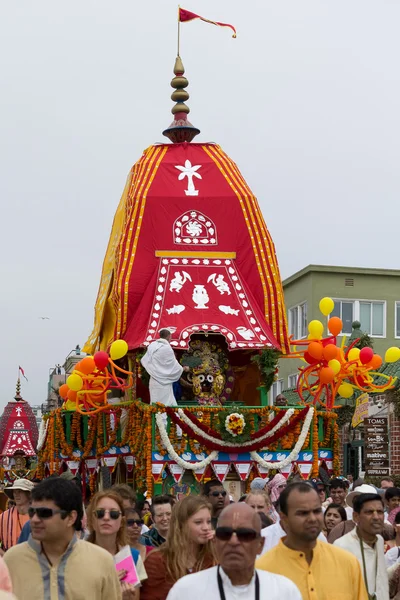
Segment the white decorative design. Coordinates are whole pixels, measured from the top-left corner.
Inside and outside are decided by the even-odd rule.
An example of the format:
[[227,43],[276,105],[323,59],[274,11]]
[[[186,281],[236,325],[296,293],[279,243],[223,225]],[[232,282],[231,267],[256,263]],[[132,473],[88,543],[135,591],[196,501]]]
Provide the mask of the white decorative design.
[[183,305],[174,305],[172,308],[168,309],[166,309],[166,311],[169,315],[172,314],[179,314],[185,310],[185,306]]
[[236,328],[240,336],[244,339],[248,341],[252,340],[255,336],[254,332],[249,329],[247,329],[243,326],[241,326]]
[[197,309],[207,309],[209,308],[205,305],[209,302],[209,297],[204,285],[195,285],[193,292],[192,298],[196,305],[194,308]]
[[180,292],[183,286],[186,282],[187,281],[192,281],[191,277],[187,272],[183,271],[182,270],[182,274],[178,271],[174,273],[174,278],[171,280],[169,289],[172,293],[172,291]]
[[20,417],[22,412],[22,407],[18,406],[17,405],[16,410],[17,416]]
[[186,233],[192,237],[197,237],[201,234],[202,230],[202,225],[198,222],[193,220],[189,222],[186,226]]
[[13,425],[13,429],[24,429],[25,427],[23,422],[19,420],[16,420]]
[[238,316],[239,312],[239,309],[234,309],[229,306],[225,305],[219,305],[218,307],[220,311],[227,315],[231,314],[232,315]]
[[181,172],[178,177],[178,180],[183,180],[186,176],[188,180],[188,185],[187,190],[184,191],[187,196],[198,196],[199,191],[195,189],[193,178],[195,177],[202,180],[202,176],[197,172],[201,167],[201,165],[196,165],[192,166],[191,162],[187,159],[184,166],[174,166]]
[[251,457],[255,461],[261,466],[268,469],[281,469],[287,466],[292,462],[297,459],[300,451],[304,444],[306,438],[308,434],[312,420],[314,412],[314,408],[310,407],[307,414],[306,418],[305,418],[301,432],[297,442],[295,446],[289,455],[279,462],[266,462],[258,453],[254,451],[250,452]]
[[216,236],[216,228],[213,222],[207,217],[197,210],[191,210],[182,215],[174,222],[173,229],[174,243],[187,245],[200,243],[204,245],[215,244],[217,243]]
[[212,282],[213,284],[221,294],[222,296],[225,292],[226,293],[231,296],[231,292],[229,287],[222,274],[217,275],[215,272],[208,277],[207,281],[208,283]]

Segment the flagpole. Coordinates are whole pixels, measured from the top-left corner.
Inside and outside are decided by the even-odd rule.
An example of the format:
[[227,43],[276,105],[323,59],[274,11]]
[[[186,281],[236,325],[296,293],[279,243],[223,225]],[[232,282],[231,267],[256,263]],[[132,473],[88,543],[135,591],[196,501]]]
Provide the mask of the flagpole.
[[177,55],[179,58],[180,54],[180,5],[178,5],[178,27],[177,46]]

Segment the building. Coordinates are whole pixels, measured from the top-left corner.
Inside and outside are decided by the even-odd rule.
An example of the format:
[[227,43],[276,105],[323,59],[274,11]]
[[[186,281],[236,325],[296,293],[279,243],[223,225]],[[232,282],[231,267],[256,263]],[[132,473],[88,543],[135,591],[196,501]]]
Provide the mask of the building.
[[[386,349],[400,344],[400,270],[380,269],[318,265],[309,265],[283,281],[283,285],[289,330],[294,339],[306,339],[308,335],[308,323],[314,319],[320,320],[325,324],[327,320],[319,311],[319,300],[327,296],[334,300],[335,306],[332,316],[339,316],[343,322],[343,335],[350,337],[353,331],[352,324],[357,321],[362,332],[367,333],[373,341],[374,351],[384,357]],[[348,423],[343,432],[343,471],[357,473],[364,471],[363,426],[352,431]],[[283,393],[291,403],[296,401],[296,394],[291,391],[296,387],[298,370],[301,361],[293,359],[285,359],[279,361],[279,371],[270,393],[269,402],[273,402],[278,394]],[[390,452],[392,473],[400,466],[400,443],[400,423],[396,420],[391,406],[386,405],[384,396],[370,396],[369,415],[389,416],[389,429],[397,434],[392,440]]]

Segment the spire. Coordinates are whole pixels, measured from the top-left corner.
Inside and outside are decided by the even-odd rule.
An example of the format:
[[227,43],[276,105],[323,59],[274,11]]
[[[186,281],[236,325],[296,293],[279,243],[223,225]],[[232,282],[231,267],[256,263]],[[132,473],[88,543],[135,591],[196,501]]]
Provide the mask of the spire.
[[174,120],[169,127],[162,133],[174,143],[186,142],[190,142],[201,132],[188,121],[187,116],[190,111],[189,107],[185,103],[189,98],[189,94],[185,89],[188,85],[188,81],[184,74],[185,70],[180,56],[178,55],[175,62],[174,71],[175,76],[171,82],[171,87],[175,90],[170,97],[176,103],[171,110],[174,116]]
[[23,399],[20,393],[21,389],[21,384],[20,379],[18,376],[16,387],[16,394],[14,397],[15,400],[18,401],[23,401]]

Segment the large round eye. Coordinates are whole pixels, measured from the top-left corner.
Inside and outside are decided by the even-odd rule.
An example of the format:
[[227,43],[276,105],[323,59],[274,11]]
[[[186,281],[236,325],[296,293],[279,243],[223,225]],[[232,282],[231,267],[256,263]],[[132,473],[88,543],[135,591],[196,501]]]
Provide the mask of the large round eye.
[[212,383],[214,379],[215,378],[211,375],[207,375],[207,381],[210,383]]
[[189,383],[192,383],[193,381],[192,375],[189,373],[187,373],[187,381],[188,379]]
[[199,378],[198,378],[201,384],[202,383],[205,381],[205,376],[203,375],[199,375]]

